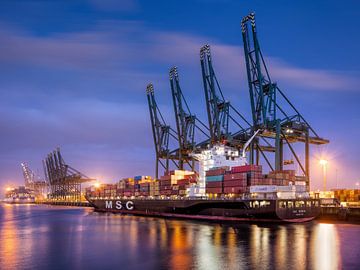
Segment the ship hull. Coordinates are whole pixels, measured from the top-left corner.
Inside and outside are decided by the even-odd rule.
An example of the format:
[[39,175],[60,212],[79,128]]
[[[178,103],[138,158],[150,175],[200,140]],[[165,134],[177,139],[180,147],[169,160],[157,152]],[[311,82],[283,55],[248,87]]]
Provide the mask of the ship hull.
[[309,199],[298,207],[286,208],[283,202],[291,201],[293,206],[295,206],[295,200],[280,200],[266,200],[205,200],[195,199],[173,200],[151,199],[96,199],[88,198],[89,203],[94,207],[95,211],[147,216],[170,218],[192,219],[222,222],[249,222],[253,221],[260,222],[304,222],[309,221],[317,217],[321,211],[317,200],[311,200]]

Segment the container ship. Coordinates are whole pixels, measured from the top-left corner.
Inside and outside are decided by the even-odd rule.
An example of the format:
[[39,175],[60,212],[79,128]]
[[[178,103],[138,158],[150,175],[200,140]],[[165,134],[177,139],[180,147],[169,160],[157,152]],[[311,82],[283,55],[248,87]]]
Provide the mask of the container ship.
[[25,186],[20,186],[17,188],[7,188],[6,190],[5,197],[3,201],[6,203],[15,204],[24,204],[35,203],[35,197],[30,190],[26,189]]
[[267,174],[263,174],[261,165],[247,165],[245,154],[241,155],[238,150],[224,145],[217,145],[194,156],[199,162],[199,168],[198,172],[179,170],[171,171],[158,179],[153,179],[149,176],[138,176],[122,179],[116,184],[103,184],[86,188],[86,198],[96,211],[151,216],[193,219],[226,222],[259,221],[268,222],[272,221],[281,222],[303,222],[313,220],[320,212],[319,199],[310,198],[304,176],[296,176],[294,170],[272,171]]

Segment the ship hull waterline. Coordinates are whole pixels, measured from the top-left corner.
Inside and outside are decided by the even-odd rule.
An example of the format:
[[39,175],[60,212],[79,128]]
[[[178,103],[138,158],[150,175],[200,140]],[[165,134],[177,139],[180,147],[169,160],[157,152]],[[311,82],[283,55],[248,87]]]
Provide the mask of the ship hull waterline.
[[[279,200],[269,200],[265,201],[249,200],[232,201],[230,200],[152,200],[126,199],[93,199],[87,199],[97,212],[106,212],[132,215],[158,217],[165,218],[188,219],[210,221],[222,223],[251,222],[275,222],[294,223],[307,222],[316,218],[320,212],[320,207],[308,206],[310,207],[286,208],[279,208]],[[318,200],[306,200],[313,204]],[[260,207],[259,202],[266,204]],[[284,200],[286,202],[292,200]]]

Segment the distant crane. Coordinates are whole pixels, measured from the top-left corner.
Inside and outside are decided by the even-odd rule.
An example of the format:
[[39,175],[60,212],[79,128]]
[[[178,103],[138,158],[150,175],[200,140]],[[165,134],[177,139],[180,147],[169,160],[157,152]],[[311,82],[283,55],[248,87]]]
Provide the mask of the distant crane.
[[36,197],[45,197],[47,193],[48,189],[48,182],[40,177],[40,176],[30,169],[28,163],[22,161],[21,166],[23,173],[25,185],[26,188],[31,190],[34,192]]
[[66,164],[60,152],[60,148],[58,148],[47,155],[46,159],[44,161],[45,168],[50,187],[50,196],[52,199],[70,201],[81,201],[81,184],[87,182],[96,180],[88,177],[79,171],[70,166]]

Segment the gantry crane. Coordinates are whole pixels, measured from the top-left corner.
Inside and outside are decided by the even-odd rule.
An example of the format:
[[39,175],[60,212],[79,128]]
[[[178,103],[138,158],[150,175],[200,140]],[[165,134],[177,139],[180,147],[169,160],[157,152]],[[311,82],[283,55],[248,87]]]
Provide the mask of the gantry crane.
[[[309,144],[314,144],[319,145],[328,143],[329,141],[320,137],[290,101],[279,87],[271,80],[268,69],[265,63],[258,39],[254,13],[251,13],[242,19],[241,25],[249,91],[252,116],[253,123],[252,128],[252,132],[259,129],[262,131],[257,136],[268,142],[269,139],[274,141],[275,153],[275,164],[271,163],[266,155],[258,146],[256,142],[251,145],[250,158],[251,163],[259,163],[260,154],[264,159],[272,170],[283,170],[284,143],[288,146],[300,167],[305,177],[307,186],[309,186]],[[292,144],[300,142],[305,144],[304,157],[305,165],[300,159]],[[254,159],[256,155],[256,162]]]
[[40,177],[38,173],[36,173],[32,170],[30,168],[27,162],[23,162],[22,161],[21,166],[23,173],[25,185],[26,188],[29,189],[34,193],[36,197],[42,197],[46,196],[48,189],[48,182]]
[[60,148],[58,148],[50,153],[48,155],[44,161],[45,168],[50,187],[50,196],[52,199],[70,201],[81,201],[81,184],[85,182],[93,181],[96,179],[91,179],[79,171],[70,166],[66,164],[60,152]]
[[167,174],[169,170],[169,162],[172,161],[176,168],[179,168],[179,154],[177,150],[170,150],[169,146],[169,142],[170,138],[176,141],[178,140],[178,136],[175,130],[168,125],[166,123],[160,111],[155,99],[154,88],[152,84],[148,84],[146,90],[147,97],[151,123],[154,143],[155,148],[156,162],[156,167],[155,174],[157,179],[159,175],[159,164],[164,170]]
[[185,163],[188,164],[191,170],[195,171],[195,161],[190,154],[194,151],[196,146],[195,137],[195,132],[198,131],[207,137],[207,142],[209,138],[209,130],[207,126],[202,122],[193,114],[191,113],[190,109],[181,89],[178,72],[176,67],[171,68],[169,73],[171,90],[175,115],[177,132],[179,147],[176,151],[178,154],[178,159],[179,169],[183,170]]
[[[249,136],[248,135],[251,125],[240,112],[233,107],[230,102],[225,100],[224,96],[214,70],[212,60],[211,53],[209,45],[204,45],[200,50],[200,59],[204,92],[205,96],[209,130],[210,130],[210,142],[212,146],[217,143],[230,144],[239,147],[244,143]],[[236,132],[231,133],[229,126],[230,120],[239,130]],[[235,142],[235,133],[238,138],[242,138],[242,142]],[[243,134],[247,135],[242,137]]]

